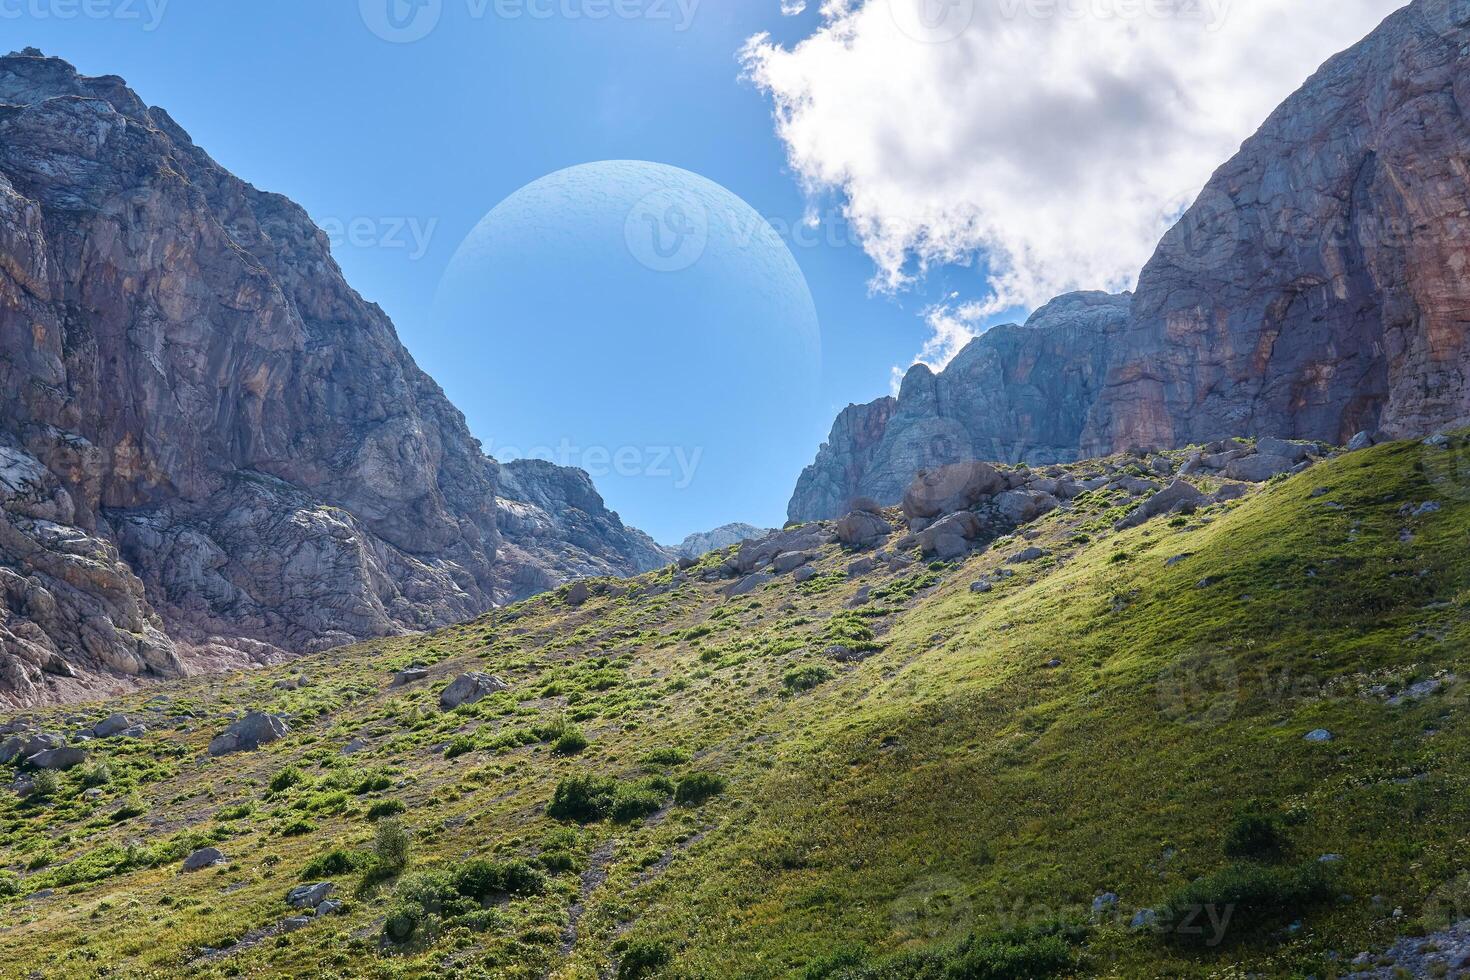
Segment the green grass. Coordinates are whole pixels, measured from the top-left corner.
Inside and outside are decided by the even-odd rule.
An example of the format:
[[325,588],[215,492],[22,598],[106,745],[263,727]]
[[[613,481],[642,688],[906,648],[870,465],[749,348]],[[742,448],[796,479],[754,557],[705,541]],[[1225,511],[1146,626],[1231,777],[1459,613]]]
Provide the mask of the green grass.
[[[444,631],[333,650],[255,673],[172,682],[102,706],[41,712],[55,719],[123,710],[152,721],[144,738],[94,744],[92,765],[57,777],[46,799],[0,799],[0,963],[19,976],[163,976],[865,978],[1049,976],[1330,976],[1329,954],[1387,947],[1400,932],[1442,924],[1470,873],[1470,734],[1461,682],[1391,705],[1393,696],[1446,672],[1470,678],[1470,487],[1458,464],[1464,453],[1398,443],[1351,455],[1184,519],[1113,533],[1127,502],[1096,492],[1037,523],[1033,541],[1053,558],[997,577],[1014,544],[957,564],[845,577],[853,556],[828,548],[806,590],[784,577],[757,594],[726,600],[718,583],[654,572],[572,609],[555,593]],[[230,713],[252,707],[288,714],[292,734],[261,751],[211,759],[204,750]],[[333,880],[346,908],[287,935],[271,931],[289,913],[284,894],[303,880]],[[466,669],[504,676],[512,690],[451,713],[438,710],[436,690]],[[1235,907],[1216,944],[1179,930],[1191,908]],[[206,844],[225,853],[225,865],[183,875],[182,857]],[[431,666],[428,682],[392,689],[391,674],[414,660]],[[1420,518],[1399,513],[1430,499],[1444,506]],[[869,655],[860,663],[837,662],[833,645]],[[274,690],[277,678],[307,675],[301,690]],[[1128,927],[1141,909],[1154,910],[1150,928]],[[968,589],[982,575],[997,583],[986,595]],[[1304,741],[1318,727],[1335,734],[1327,744]]]

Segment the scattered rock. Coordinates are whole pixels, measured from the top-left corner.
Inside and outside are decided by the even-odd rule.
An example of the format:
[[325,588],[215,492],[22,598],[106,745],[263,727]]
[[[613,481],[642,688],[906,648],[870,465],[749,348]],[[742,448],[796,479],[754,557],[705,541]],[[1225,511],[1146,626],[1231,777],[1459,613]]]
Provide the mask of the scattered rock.
[[877,512],[855,510],[836,522],[836,533],[841,544],[849,549],[860,550],[876,546],[888,537],[895,529]]
[[307,917],[299,916],[295,916],[282,919],[282,930],[288,933],[298,931],[310,925],[311,919]]
[[115,713],[92,727],[91,734],[97,738],[108,738],[119,734],[129,728],[133,727],[134,723],[129,717],[121,713]]
[[1042,559],[1048,556],[1049,552],[1037,547],[1030,547],[1006,560],[1008,564],[1022,564],[1031,563]]
[[358,753],[366,749],[368,745],[362,738],[355,738],[347,743],[342,750],[342,754],[350,756]]
[[457,677],[440,693],[440,704],[446,710],[451,710],[465,704],[473,704],[489,696],[509,689],[509,684],[497,677],[480,672],[468,672]]
[[415,666],[406,668],[394,674],[390,687],[402,687],[426,679],[429,675],[429,668]]
[[1315,446],[1298,442],[1294,442],[1272,437],[1266,437],[1258,440],[1256,448],[1260,455],[1284,457],[1295,463],[1299,463],[1314,453]]
[[858,578],[869,574],[876,570],[878,563],[876,559],[872,557],[866,557],[851,563],[848,567],[846,573],[848,578]]
[[777,556],[773,561],[772,566],[776,574],[786,574],[812,562],[818,558],[817,554],[809,552],[788,552]]
[[1175,513],[1192,513],[1209,502],[1207,498],[1191,484],[1181,478],[1143,503],[1115,525],[1118,531],[1139,526],[1158,516]]
[[1145,908],[1137,911],[1130,922],[1130,929],[1134,931],[1142,931],[1154,929],[1159,921],[1156,910]]
[[87,757],[85,749],[74,746],[63,746],[56,748],[48,749],[25,759],[26,764],[37,769],[52,770],[67,770],[83,763]]
[[736,597],[748,594],[774,581],[774,575],[762,572],[749,574],[739,581],[726,587],[722,592],[728,597]]
[[1354,452],[1363,450],[1371,447],[1375,444],[1373,436],[1370,432],[1363,431],[1356,434],[1349,442],[1346,448],[1348,452]]
[[1239,458],[1232,461],[1225,467],[1224,475],[1229,479],[1250,483],[1258,483],[1265,482],[1278,475],[1289,472],[1295,466],[1295,461],[1283,456],[1258,454]]
[[1331,732],[1325,729],[1318,729],[1310,732],[1304,737],[1306,741],[1314,743],[1325,743],[1333,740],[1334,736]]
[[1445,449],[1449,448],[1451,441],[1448,435],[1444,433],[1436,433],[1423,441],[1423,445],[1432,448]]
[[584,581],[578,581],[573,583],[566,593],[565,600],[566,604],[571,607],[578,607],[586,603],[592,595],[590,586]]
[[185,872],[191,872],[201,870],[223,862],[226,860],[222,852],[212,846],[193,851],[185,859],[182,867]]
[[815,578],[821,573],[815,568],[807,565],[797,569],[792,580],[798,584],[802,584]]
[[335,888],[334,882],[320,882],[312,884],[302,885],[291,889],[286,896],[286,903],[296,909],[309,908],[315,909],[328,899]]
[[983,525],[974,513],[963,511],[945,517],[919,534],[919,542],[924,554],[943,560],[951,560],[969,554],[972,542],[983,533]]
[[1030,523],[1060,507],[1059,501],[1053,495],[1033,490],[1010,490],[997,495],[993,502],[997,512],[1003,521],[1015,527]]
[[908,519],[933,519],[969,509],[981,501],[1008,489],[1008,482],[996,468],[986,463],[971,461],[920,471],[903,496],[902,511]]
[[280,717],[253,710],[228,727],[225,732],[209,742],[208,753],[213,757],[240,751],[254,751],[263,745],[273,743],[289,733],[289,728]]
[[970,589],[972,593],[981,594],[990,593],[994,588],[993,583],[987,579],[983,579],[972,583]]

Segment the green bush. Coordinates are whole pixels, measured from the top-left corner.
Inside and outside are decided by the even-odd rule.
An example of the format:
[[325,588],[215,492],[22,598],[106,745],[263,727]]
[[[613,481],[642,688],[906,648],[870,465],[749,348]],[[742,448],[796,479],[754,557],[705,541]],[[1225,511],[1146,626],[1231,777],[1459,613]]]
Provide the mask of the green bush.
[[109,764],[104,760],[97,760],[81,768],[80,774],[81,785],[85,788],[94,788],[104,786],[110,782],[113,775]]
[[583,751],[589,746],[589,741],[581,729],[573,725],[568,725],[555,741],[552,747],[553,752],[560,755],[574,755]]
[[973,934],[955,945],[871,960],[863,950],[846,950],[828,956],[809,965],[802,975],[805,980],[1037,980],[1069,973],[1075,968],[1075,957],[1069,942],[1080,938],[1080,932],[1064,926],[1052,926],[989,934]]
[[401,801],[394,799],[380,801],[372,805],[367,812],[366,816],[371,821],[376,821],[384,818],[398,815],[406,811],[406,807]]
[[541,872],[522,861],[514,861],[501,863],[481,860],[473,860],[456,869],[451,876],[451,883],[459,896],[483,902],[502,896],[524,896],[541,894],[545,888],[545,879]]
[[443,753],[446,759],[452,759],[470,753],[476,749],[476,741],[469,735],[458,735],[448,743]]
[[706,773],[692,773],[679,780],[675,789],[674,798],[676,803],[689,806],[696,806],[715,796],[722,794],[727,788],[726,780],[718,775]]
[[315,824],[304,818],[297,818],[283,825],[280,831],[281,835],[286,837],[305,836],[314,833],[317,828]]
[[60,792],[61,784],[60,778],[56,772],[51,770],[38,770],[32,778],[32,789],[31,798],[37,801],[48,801],[56,796]]
[[683,750],[670,747],[666,747],[651,751],[642,758],[643,765],[658,767],[681,765],[690,760],[690,754]]
[[363,852],[338,848],[316,857],[303,868],[299,881],[317,881],[334,876],[353,873],[366,867],[372,862],[372,857]]
[[1287,850],[1287,841],[1281,830],[1279,818],[1251,806],[1236,814],[1226,831],[1222,845],[1224,853],[1227,857],[1267,861],[1279,860]]
[[667,800],[668,794],[657,787],[642,783],[619,786],[615,792],[609,814],[615,822],[626,823],[645,818],[659,811]]
[[273,792],[281,792],[298,785],[304,781],[304,777],[300,770],[293,766],[288,766],[281,770],[270,780],[268,787]]
[[609,777],[590,775],[579,775],[562,779],[556,788],[552,800],[547,808],[547,814],[554,819],[588,823],[603,819],[610,813],[618,786],[616,781]]
[[19,894],[21,890],[21,880],[19,875],[9,870],[0,870],[0,898],[13,896]]
[[375,792],[385,791],[393,786],[393,779],[385,774],[378,773],[364,776],[354,790],[355,795],[364,795]]
[[1328,870],[1318,862],[1308,862],[1294,867],[1276,868],[1251,863],[1233,865],[1178,889],[1159,911],[1159,919],[1169,940],[1182,945],[1212,947],[1265,926],[1298,919],[1309,907],[1332,898],[1333,891]]
[[833,677],[833,672],[828,668],[819,664],[808,664],[791,668],[784,674],[783,683],[787,689],[796,692],[803,692],[811,690]]
[[121,802],[119,806],[108,818],[113,822],[120,822],[148,813],[148,806],[143,800],[135,795],[130,795]]
[[636,940],[631,942],[623,953],[616,976],[618,980],[638,980],[653,976],[672,961],[672,953],[664,943],[644,940]]

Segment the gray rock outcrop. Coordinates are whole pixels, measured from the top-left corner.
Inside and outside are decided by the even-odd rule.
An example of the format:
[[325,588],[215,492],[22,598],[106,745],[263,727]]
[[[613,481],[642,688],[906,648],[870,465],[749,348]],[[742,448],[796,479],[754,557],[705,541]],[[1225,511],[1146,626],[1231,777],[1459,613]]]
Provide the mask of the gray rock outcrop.
[[289,199],[257,190],[222,169],[161,109],[148,107],[118,77],[82,77],[68,63],[29,50],[0,59],[0,704],[93,698],[189,671],[270,661],[347,642],[446,625],[583,574],[630,574],[659,566],[668,555],[608,512],[583,473],[530,464],[501,467],[483,454],[458,411],[405,351],[386,315],[345,283],[323,232]]
[[458,676],[440,693],[440,705],[446,710],[451,710],[465,704],[473,704],[493,694],[509,689],[509,685],[498,677],[478,672],[471,672]]
[[756,539],[774,533],[773,529],[762,529],[746,523],[737,523],[724,525],[711,531],[688,535],[681,544],[672,550],[679,556],[697,559],[713,551],[718,551],[751,539]]
[[289,734],[289,727],[280,717],[266,713],[253,711],[228,726],[226,730],[210,742],[207,753],[212,756],[219,756],[242,751],[254,751],[263,745],[273,743]]

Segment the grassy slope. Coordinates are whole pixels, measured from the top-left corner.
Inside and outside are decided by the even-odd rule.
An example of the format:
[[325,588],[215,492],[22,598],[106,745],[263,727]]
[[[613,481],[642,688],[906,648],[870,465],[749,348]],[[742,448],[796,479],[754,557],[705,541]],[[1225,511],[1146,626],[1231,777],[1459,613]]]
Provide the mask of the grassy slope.
[[[630,945],[668,949],[679,973],[714,977],[783,976],[838,948],[862,946],[876,954],[930,946],[979,930],[1086,915],[1095,894],[1117,892],[1123,921],[1094,927],[1079,954],[1082,974],[1230,976],[1249,967],[1275,975],[1326,971],[1322,953],[1383,946],[1470,865],[1464,694],[1457,683],[1422,701],[1390,707],[1381,693],[1446,670],[1468,673],[1470,484],[1456,466],[1466,452],[1399,444],[1345,457],[1191,520],[1111,533],[1120,501],[1090,498],[1036,526],[1054,556],[979,596],[968,585],[1020,547],[1010,543],[926,579],[923,566],[846,581],[847,557],[831,551],[818,581],[798,588],[788,579],[731,601],[700,581],[670,588],[668,570],[573,609],[557,594],[434,636],[365,644],[245,677],[170,685],[154,716],[200,715],[128,745],[106,744],[113,776],[99,802],[82,802],[76,772],[49,805],[0,801],[0,863],[25,873],[24,895],[134,840],[133,868],[35,900],[0,899],[0,972],[54,976],[203,974],[598,976]],[[348,911],[286,936],[262,933],[288,913],[281,898],[309,861],[336,846],[363,847],[374,831],[365,811],[385,798],[404,802],[416,868],[571,851],[575,868],[550,875],[546,894],[496,904],[476,920],[457,919],[403,950],[379,944],[392,885],[354,892],[358,874],[331,875],[349,899]],[[1248,799],[1268,801],[1287,815],[1296,859],[1344,855],[1336,890],[1353,898],[1310,909],[1295,934],[1229,932],[1224,946],[1198,953],[1124,926],[1134,910],[1227,863],[1219,842],[1230,817]],[[585,771],[628,778],[697,771],[723,774],[730,790],[702,806],[672,807],[639,824],[562,825],[543,814],[558,778]],[[815,662],[856,588],[901,586],[868,607],[885,649],[805,693],[787,692],[782,679],[793,667]],[[248,705],[294,713],[294,734],[262,752],[211,760],[202,751],[226,711]],[[513,683],[511,692],[447,715],[437,711],[437,689],[462,669],[490,669]],[[578,757],[503,737],[559,717],[576,720],[592,742]],[[230,866],[182,876],[176,856],[208,838],[229,855]],[[390,691],[387,672],[416,659],[434,664],[432,682]],[[274,793],[265,787],[289,763],[302,770],[302,784]],[[1445,505],[1434,515],[1402,517],[1399,507],[1431,499]],[[272,682],[302,671],[312,680],[302,691],[274,691]],[[475,750],[448,760],[441,746],[464,733]],[[648,764],[648,752],[672,746],[692,758]],[[198,951],[244,938],[229,954],[201,959]],[[389,776],[383,790],[355,793],[372,773]],[[1302,740],[1318,726],[1337,734],[1324,746]],[[339,748],[361,736],[370,748],[348,759]],[[110,818],[132,796],[143,813]]]

